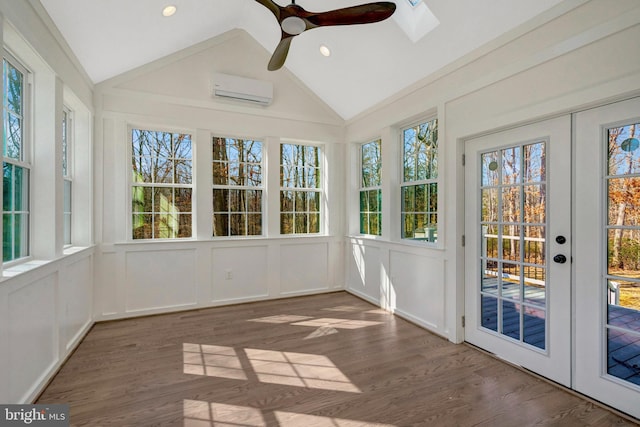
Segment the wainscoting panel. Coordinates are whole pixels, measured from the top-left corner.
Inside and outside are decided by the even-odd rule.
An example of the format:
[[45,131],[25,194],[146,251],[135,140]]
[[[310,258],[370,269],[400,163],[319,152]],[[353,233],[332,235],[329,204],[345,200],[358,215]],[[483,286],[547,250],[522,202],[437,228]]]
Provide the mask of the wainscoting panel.
[[70,350],[77,342],[88,325],[91,323],[93,314],[92,308],[93,290],[90,284],[93,283],[93,257],[91,256],[71,263],[63,270],[60,277],[59,286],[60,325],[61,337],[65,350]]
[[432,330],[443,333],[445,304],[444,297],[444,264],[443,260],[401,251],[390,250],[390,275],[391,279],[389,285],[390,299],[395,312]]
[[39,383],[43,374],[49,372],[58,360],[57,348],[58,332],[56,328],[57,321],[56,314],[56,298],[57,274],[54,273],[19,287],[8,295],[9,317],[9,340],[8,344],[9,352],[9,385],[10,389],[9,402],[20,402],[25,400],[26,396],[35,384]]
[[264,246],[225,248],[214,248],[211,252],[211,266],[212,296],[214,302],[231,301],[241,301],[249,299],[265,298],[269,296],[268,246]]
[[280,295],[299,294],[329,289],[328,278],[328,243],[324,243],[287,244],[281,246],[280,269]]
[[445,263],[441,251],[409,245],[400,245],[392,243],[359,238],[349,238],[348,243],[349,255],[347,269],[346,290],[402,317],[441,335],[446,336],[445,321]]
[[94,321],[106,320],[277,298],[328,292],[344,289],[344,245],[338,237],[315,237],[309,238],[303,237],[276,239],[190,241],[168,242],[139,242],[104,245],[96,269],[99,277],[96,292],[96,314]]
[[74,248],[73,252],[53,261],[28,261],[19,265],[17,269],[7,271],[0,285],[0,403],[29,403],[37,396],[63,362],[93,325],[94,247]]
[[361,296],[379,305],[381,304],[381,278],[383,266],[381,262],[381,249],[377,247],[368,245],[363,242],[354,242],[350,247],[350,253],[348,269],[349,275],[349,289]]
[[175,248],[170,250],[140,251],[127,252],[125,261],[126,307],[127,312],[135,312],[181,306],[195,305],[197,298],[195,274],[196,263],[195,258],[196,253],[195,249],[179,249]]

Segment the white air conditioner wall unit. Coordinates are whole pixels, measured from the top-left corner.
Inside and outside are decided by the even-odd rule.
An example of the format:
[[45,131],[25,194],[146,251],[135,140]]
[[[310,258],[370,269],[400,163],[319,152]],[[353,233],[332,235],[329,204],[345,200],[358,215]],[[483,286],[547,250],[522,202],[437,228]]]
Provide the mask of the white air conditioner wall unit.
[[237,76],[220,73],[213,73],[213,85],[212,96],[251,102],[261,105],[270,105],[273,99],[273,83],[265,81],[258,80]]

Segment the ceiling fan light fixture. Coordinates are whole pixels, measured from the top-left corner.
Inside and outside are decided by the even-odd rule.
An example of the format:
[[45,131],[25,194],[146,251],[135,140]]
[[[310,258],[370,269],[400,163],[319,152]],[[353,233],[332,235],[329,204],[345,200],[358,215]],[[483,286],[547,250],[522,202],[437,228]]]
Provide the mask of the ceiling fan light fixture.
[[306,27],[305,21],[301,18],[296,16],[289,16],[282,21],[281,26],[282,30],[286,33],[292,35],[298,35],[305,31]]
[[177,7],[174,5],[169,5],[165,7],[164,7],[162,11],[162,15],[165,17],[169,17],[175,14],[177,10]]
[[331,51],[327,45],[321,44],[319,49],[321,54],[326,57],[328,57],[331,55]]

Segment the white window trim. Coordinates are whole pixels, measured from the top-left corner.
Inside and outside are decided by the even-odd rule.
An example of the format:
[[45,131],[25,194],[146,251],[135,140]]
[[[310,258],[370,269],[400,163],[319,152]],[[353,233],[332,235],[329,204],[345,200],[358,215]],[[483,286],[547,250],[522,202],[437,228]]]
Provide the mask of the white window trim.
[[[173,242],[185,242],[197,240],[197,214],[196,191],[197,186],[196,179],[197,174],[196,171],[196,131],[194,130],[171,128],[165,126],[130,124],[127,127],[127,161],[126,165],[127,177],[126,181],[127,185],[126,193],[127,209],[126,231],[127,235],[126,242],[128,243],[147,244]],[[192,154],[191,163],[192,167],[191,172],[191,184],[164,184],[158,185],[155,183],[135,183],[132,177],[132,173],[131,161],[133,157],[133,131],[136,130],[154,132],[161,132],[175,134],[188,134],[191,138],[191,148]],[[132,191],[133,186],[151,187],[188,188],[192,189],[191,206],[192,223],[191,236],[192,237],[135,239],[133,237],[133,226]]]
[[[262,159],[261,164],[261,187],[251,186],[213,184],[213,173],[211,173],[211,190],[219,189],[234,190],[253,190],[262,191],[261,202],[261,217],[262,221],[261,228],[261,234],[257,235],[235,235],[215,236],[212,228],[211,239],[216,241],[226,239],[234,240],[241,239],[258,239],[267,237],[268,233],[267,227],[268,225],[267,216],[265,211],[267,196],[267,187],[266,183],[268,174],[267,167],[267,144],[264,138],[259,138],[232,136],[221,136],[221,134],[211,134],[209,150],[210,156],[209,156],[211,168],[213,168],[213,144],[215,138],[220,138],[259,142],[261,143],[261,153]],[[214,212],[213,207],[213,197],[209,209],[208,217],[213,221]],[[249,212],[242,212],[245,214],[249,214]]]
[[[441,160],[443,157],[441,140],[442,133],[440,127],[440,119],[436,113],[416,120],[403,123],[399,128],[398,138],[400,146],[400,151],[398,175],[399,199],[398,214],[398,235],[399,243],[414,246],[428,248],[439,249],[443,249],[442,202],[442,171],[440,170]],[[430,184],[436,183],[438,189],[437,200],[438,206],[436,211],[437,219],[436,227],[437,237],[436,242],[422,241],[403,237],[404,232],[403,227],[403,204],[402,193],[403,187],[408,187],[420,185]],[[404,172],[405,149],[404,142],[404,131],[424,123],[433,121],[438,120],[438,146],[436,154],[436,158],[438,166],[437,178],[433,179],[410,181],[405,181]]]
[[[63,111],[63,115],[65,123],[65,132],[63,136],[63,146],[66,145],[66,150],[63,150],[62,154],[63,158],[66,162],[66,175],[63,167],[63,186],[65,186],[68,181],[70,184],[70,192],[71,204],[70,211],[67,212],[64,208],[64,202],[63,205],[63,241],[65,249],[73,246],[73,202],[74,198],[73,183],[73,164],[74,122],[73,111],[64,104]],[[67,223],[66,218],[69,217],[69,231],[70,241],[66,242],[66,235],[67,235],[65,227]]]
[[357,224],[358,235],[362,237],[375,238],[382,238],[382,220],[383,214],[382,197],[381,200],[380,212],[381,218],[379,226],[381,234],[370,234],[362,233],[361,226],[361,218],[362,212],[360,208],[360,196],[363,191],[367,191],[380,190],[382,193],[383,179],[381,176],[379,185],[370,187],[365,187],[363,184],[363,165],[362,150],[363,146],[369,144],[377,142],[380,144],[380,162],[381,174],[382,174],[382,165],[383,161],[382,156],[382,138],[375,138],[369,141],[357,144],[358,150],[358,162],[359,168],[357,176],[358,176],[358,189],[357,194],[358,210],[358,226]]
[[[21,113],[22,125],[22,136],[21,159],[16,159],[8,157],[4,157],[3,150],[0,152],[0,156],[4,162],[26,169],[29,175],[27,195],[28,210],[18,212],[26,212],[28,216],[27,227],[27,253],[25,256],[4,262],[0,258],[3,268],[10,267],[23,263],[32,259],[32,250],[33,244],[32,240],[33,220],[33,216],[31,210],[33,205],[32,182],[33,178],[31,161],[32,127],[33,123],[32,112],[32,81],[33,77],[32,72],[5,47],[2,48],[2,59],[7,61],[15,68],[23,74],[22,115]],[[2,132],[4,133],[4,119],[5,111],[3,99],[2,106],[2,116],[3,128]],[[4,96],[4,81],[3,83],[3,98]]]
[[[282,166],[281,145],[294,145],[315,147],[319,148],[319,165],[320,173],[319,188],[311,188],[283,187],[280,179],[278,182],[278,204],[277,208],[278,218],[278,225],[277,236],[281,238],[301,238],[310,237],[327,236],[325,216],[326,218],[327,192],[328,180],[326,174],[327,167],[326,152],[327,146],[323,143],[308,141],[281,139],[278,145],[278,157],[277,161],[278,175],[280,175],[280,170]],[[317,192],[320,194],[319,219],[319,231],[316,233],[292,233],[282,234],[281,213],[282,215],[280,196],[283,191],[300,191]]]

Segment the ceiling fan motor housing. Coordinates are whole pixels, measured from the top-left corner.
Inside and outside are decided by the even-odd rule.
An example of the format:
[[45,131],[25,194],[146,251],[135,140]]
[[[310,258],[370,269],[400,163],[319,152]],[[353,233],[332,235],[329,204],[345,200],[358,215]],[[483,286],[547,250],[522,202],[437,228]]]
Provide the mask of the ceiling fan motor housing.
[[292,35],[298,35],[305,31],[306,27],[306,24],[302,18],[295,16],[289,16],[282,21],[281,26],[282,30],[286,33]]

